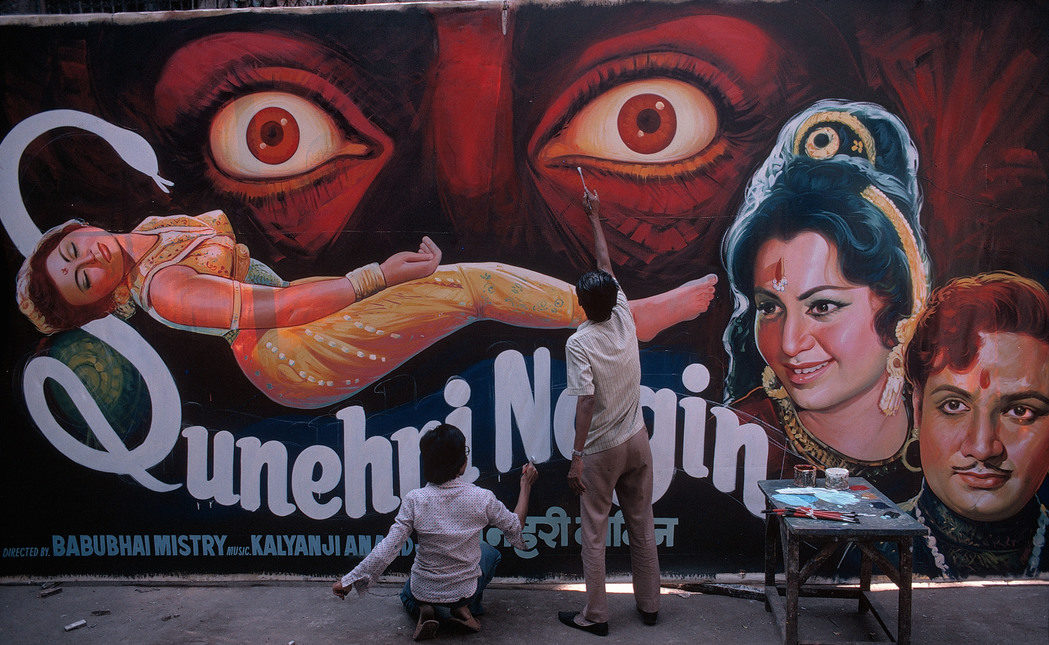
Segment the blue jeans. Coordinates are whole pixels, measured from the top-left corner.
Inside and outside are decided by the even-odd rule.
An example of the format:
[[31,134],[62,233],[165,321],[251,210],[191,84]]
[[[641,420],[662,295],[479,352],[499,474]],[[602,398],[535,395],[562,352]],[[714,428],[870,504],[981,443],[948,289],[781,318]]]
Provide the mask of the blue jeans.
[[[471,614],[475,616],[482,615],[485,611],[482,606],[482,598],[484,590],[494,576],[495,570],[501,559],[501,553],[496,549],[482,540],[481,545],[480,567],[481,571],[476,590],[473,596],[454,603],[441,604],[433,603],[441,618],[446,616],[446,612],[452,608],[468,605]],[[412,594],[409,577],[400,594],[400,598],[406,612],[414,618],[418,618],[419,610],[419,602]],[[445,612],[439,611],[443,608]]]

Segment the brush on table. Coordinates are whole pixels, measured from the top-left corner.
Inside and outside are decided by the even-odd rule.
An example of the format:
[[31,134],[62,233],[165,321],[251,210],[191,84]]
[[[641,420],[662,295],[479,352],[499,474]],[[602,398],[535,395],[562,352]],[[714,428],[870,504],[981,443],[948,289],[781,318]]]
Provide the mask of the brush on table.
[[784,507],[784,508],[765,509],[762,513],[769,514],[774,514],[786,517],[793,517],[839,521],[853,523],[860,523],[857,514],[853,512],[843,511],[835,511],[816,509],[809,507]]

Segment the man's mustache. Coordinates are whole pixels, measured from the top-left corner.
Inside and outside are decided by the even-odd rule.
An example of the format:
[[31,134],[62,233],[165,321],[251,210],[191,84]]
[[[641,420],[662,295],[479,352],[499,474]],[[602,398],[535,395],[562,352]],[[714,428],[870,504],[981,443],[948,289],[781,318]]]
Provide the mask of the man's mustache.
[[981,462],[976,460],[964,466],[952,466],[952,470],[956,473],[965,473],[977,475],[989,474],[1002,475],[1011,475],[1014,469],[995,466],[986,462]]

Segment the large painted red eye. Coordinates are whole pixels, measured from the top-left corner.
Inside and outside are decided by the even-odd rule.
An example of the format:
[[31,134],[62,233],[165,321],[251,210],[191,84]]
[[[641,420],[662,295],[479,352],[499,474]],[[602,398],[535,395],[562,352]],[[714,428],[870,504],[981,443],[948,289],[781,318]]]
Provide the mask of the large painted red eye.
[[677,120],[674,108],[666,98],[657,94],[646,93],[633,96],[620,109],[618,120],[618,128],[620,136],[627,147],[636,152],[643,154],[653,154],[666,148],[673,139],[677,129]]
[[261,110],[252,117],[246,129],[248,148],[257,159],[268,164],[280,164],[291,158],[299,147],[299,126],[293,115],[285,109],[278,107],[268,107]]
[[242,95],[221,108],[212,121],[209,136],[211,155],[217,167],[227,176],[247,180],[271,180],[288,178],[309,172],[337,156],[365,158],[374,153],[374,146],[361,138],[347,135],[328,112],[313,101],[289,92],[265,91]]
[[714,142],[718,132],[718,113],[713,101],[702,89],[680,80],[656,77],[639,81],[631,81],[615,87],[590,100],[540,151],[539,158],[546,165],[575,165],[588,158],[606,162],[654,165],[678,162],[695,158]]

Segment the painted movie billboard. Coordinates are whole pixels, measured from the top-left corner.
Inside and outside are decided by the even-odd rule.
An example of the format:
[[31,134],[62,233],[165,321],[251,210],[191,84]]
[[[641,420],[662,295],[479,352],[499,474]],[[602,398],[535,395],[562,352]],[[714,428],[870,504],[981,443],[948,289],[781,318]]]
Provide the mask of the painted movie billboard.
[[[500,575],[536,578],[578,575],[578,502],[565,483],[576,402],[565,393],[564,340],[585,319],[571,285],[593,262],[591,233],[582,202],[584,184],[598,195],[616,275],[629,299],[641,342],[642,401],[654,459],[656,532],[664,576],[708,576],[761,569],[763,500],[756,481],[790,476],[796,464],[849,468],[931,528],[915,545],[916,573],[934,578],[1038,576],[1043,572],[1049,447],[1049,174],[1049,39],[1045,16],[1030,4],[803,2],[445,3],[74,17],[11,17],[0,20],[0,209],[8,290],[2,461],[5,526],[0,575],[330,574],[346,570],[385,534],[404,492],[420,486],[419,436],[442,421],[461,427],[471,447],[466,477],[511,501],[522,464],[532,459],[540,471],[521,550],[492,528],[481,537],[504,551]],[[613,513],[607,538],[614,572],[628,570],[623,516]],[[411,542],[393,569],[407,571]]]

